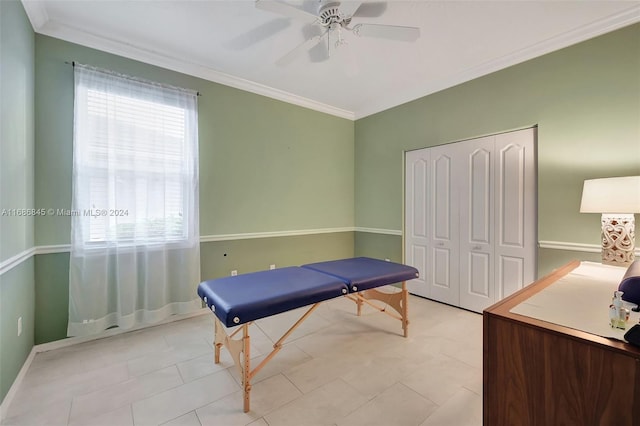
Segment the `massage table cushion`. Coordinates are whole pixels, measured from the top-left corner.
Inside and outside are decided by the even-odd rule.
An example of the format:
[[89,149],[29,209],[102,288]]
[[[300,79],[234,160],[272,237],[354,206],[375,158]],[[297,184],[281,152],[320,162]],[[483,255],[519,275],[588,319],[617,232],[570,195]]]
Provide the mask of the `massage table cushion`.
[[310,269],[298,267],[287,267],[272,270],[268,270],[205,281],[198,286],[198,294],[226,327],[232,327],[262,318],[337,297],[348,293],[348,288],[343,280]]
[[382,260],[364,257],[328,261],[302,265],[303,268],[320,272],[339,278],[347,284],[350,292],[357,292],[377,287],[406,281],[417,278],[420,275],[417,269],[406,265]]

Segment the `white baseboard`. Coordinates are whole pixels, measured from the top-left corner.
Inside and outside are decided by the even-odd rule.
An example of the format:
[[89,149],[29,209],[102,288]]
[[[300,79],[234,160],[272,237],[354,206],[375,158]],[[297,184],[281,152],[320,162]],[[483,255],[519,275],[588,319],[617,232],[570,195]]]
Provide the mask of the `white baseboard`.
[[143,324],[135,326],[129,329],[124,330],[117,328],[108,329],[101,333],[89,336],[75,337],[71,337],[34,346],[36,353],[44,352],[58,349],[105,338],[162,325],[198,316],[212,312],[206,308],[202,308],[197,311],[187,314],[172,315],[171,317],[153,324]]
[[188,314],[174,315],[157,323],[140,325],[126,330],[122,330],[117,328],[111,329],[95,335],[80,337],[72,337],[33,346],[28,356],[4,399],[0,405],[0,421],[5,419],[10,405],[35,357],[37,353],[45,352],[91,341],[136,331],[182,320],[206,314],[212,312],[207,308],[203,308],[197,311]]
[[35,345],[31,350],[28,356],[8,392],[4,399],[0,405],[0,421],[5,419],[10,405],[22,382],[37,352],[38,352]]

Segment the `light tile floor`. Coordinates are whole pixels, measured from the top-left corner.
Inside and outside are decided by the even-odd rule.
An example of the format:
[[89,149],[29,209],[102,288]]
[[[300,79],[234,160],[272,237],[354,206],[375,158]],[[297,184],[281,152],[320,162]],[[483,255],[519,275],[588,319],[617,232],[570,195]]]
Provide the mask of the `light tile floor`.
[[[342,297],[323,303],[290,337],[284,347],[254,378],[250,413],[242,412],[242,392],[238,373],[224,348],[220,365],[213,364],[213,318],[211,314],[37,354],[9,408],[3,425],[218,425],[222,426],[245,425],[260,426],[347,425],[446,425],[482,425],[482,316],[414,296],[409,297],[410,325],[408,338],[403,338],[399,321],[365,306],[362,317],[355,316],[355,303]],[[257,321],[250,329],[252,362],[254,366],[269,353],[274,343],[305,310],[297,310]]]

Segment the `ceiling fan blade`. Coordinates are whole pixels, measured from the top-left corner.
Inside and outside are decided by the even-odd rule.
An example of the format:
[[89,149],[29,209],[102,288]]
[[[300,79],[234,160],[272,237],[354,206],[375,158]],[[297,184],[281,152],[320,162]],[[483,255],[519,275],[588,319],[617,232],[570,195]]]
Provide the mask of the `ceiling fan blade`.
[[353,12],[351,16],[355,17],[372,18],[379,17],[383,15],[387,8],[387,2],[364,2]]
[[290,18],[306,20],[317,20],[316,16],[304,10],[298,8],[290,4],[278,1],[268,0],[255,0],[255,7],[258,9],[282,15]]
[[314,63],[326,61],[330,58],[330,54],[327,43],[323,40],[318,40],[317,44],[309,49],[308,53],[310,61]]
[[325,30],[324,27],[322,27],[318,25],[308,23],[303,26],[302,29],[303,38],[306,40],[317,36],[319,37],[324,35]]
[[233,38],[224,44],[228,48],[235,50],[242,50],[250,47],[286,28],[291,25],[291,20],[287,18],[275,18],[253,29]]
[[363,37],[373,37],[382,38],[400,41],[406,41],[411,42],[416,40],[420,35],[420,28],[416,27],[397,26],[377,24],[358,24],[353,27],[353,32],[357,35]]
[[319,43],[324,36],[327,32],[326,30],[322,35],[313,37],[306,40],[294,48],[275,62],[276,66],[282,67],[286,66],[293,62],[301,53],[312,48],[314,44]]
[[340,12],[346,17],[350,17],[355,15],[359,8],[363,6],[363,2],[361,1],[347,1],[340,3],[339,8]]

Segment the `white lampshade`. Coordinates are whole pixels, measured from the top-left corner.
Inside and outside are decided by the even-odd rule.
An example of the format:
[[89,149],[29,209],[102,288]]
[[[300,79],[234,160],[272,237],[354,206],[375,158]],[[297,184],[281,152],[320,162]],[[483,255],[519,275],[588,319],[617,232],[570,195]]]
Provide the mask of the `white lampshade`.
[[617,213],[621,214],[640,213],[640,176],[631,176],[627,177],[620,177],[585,180],[583,188],[580,212],[585,213]]

